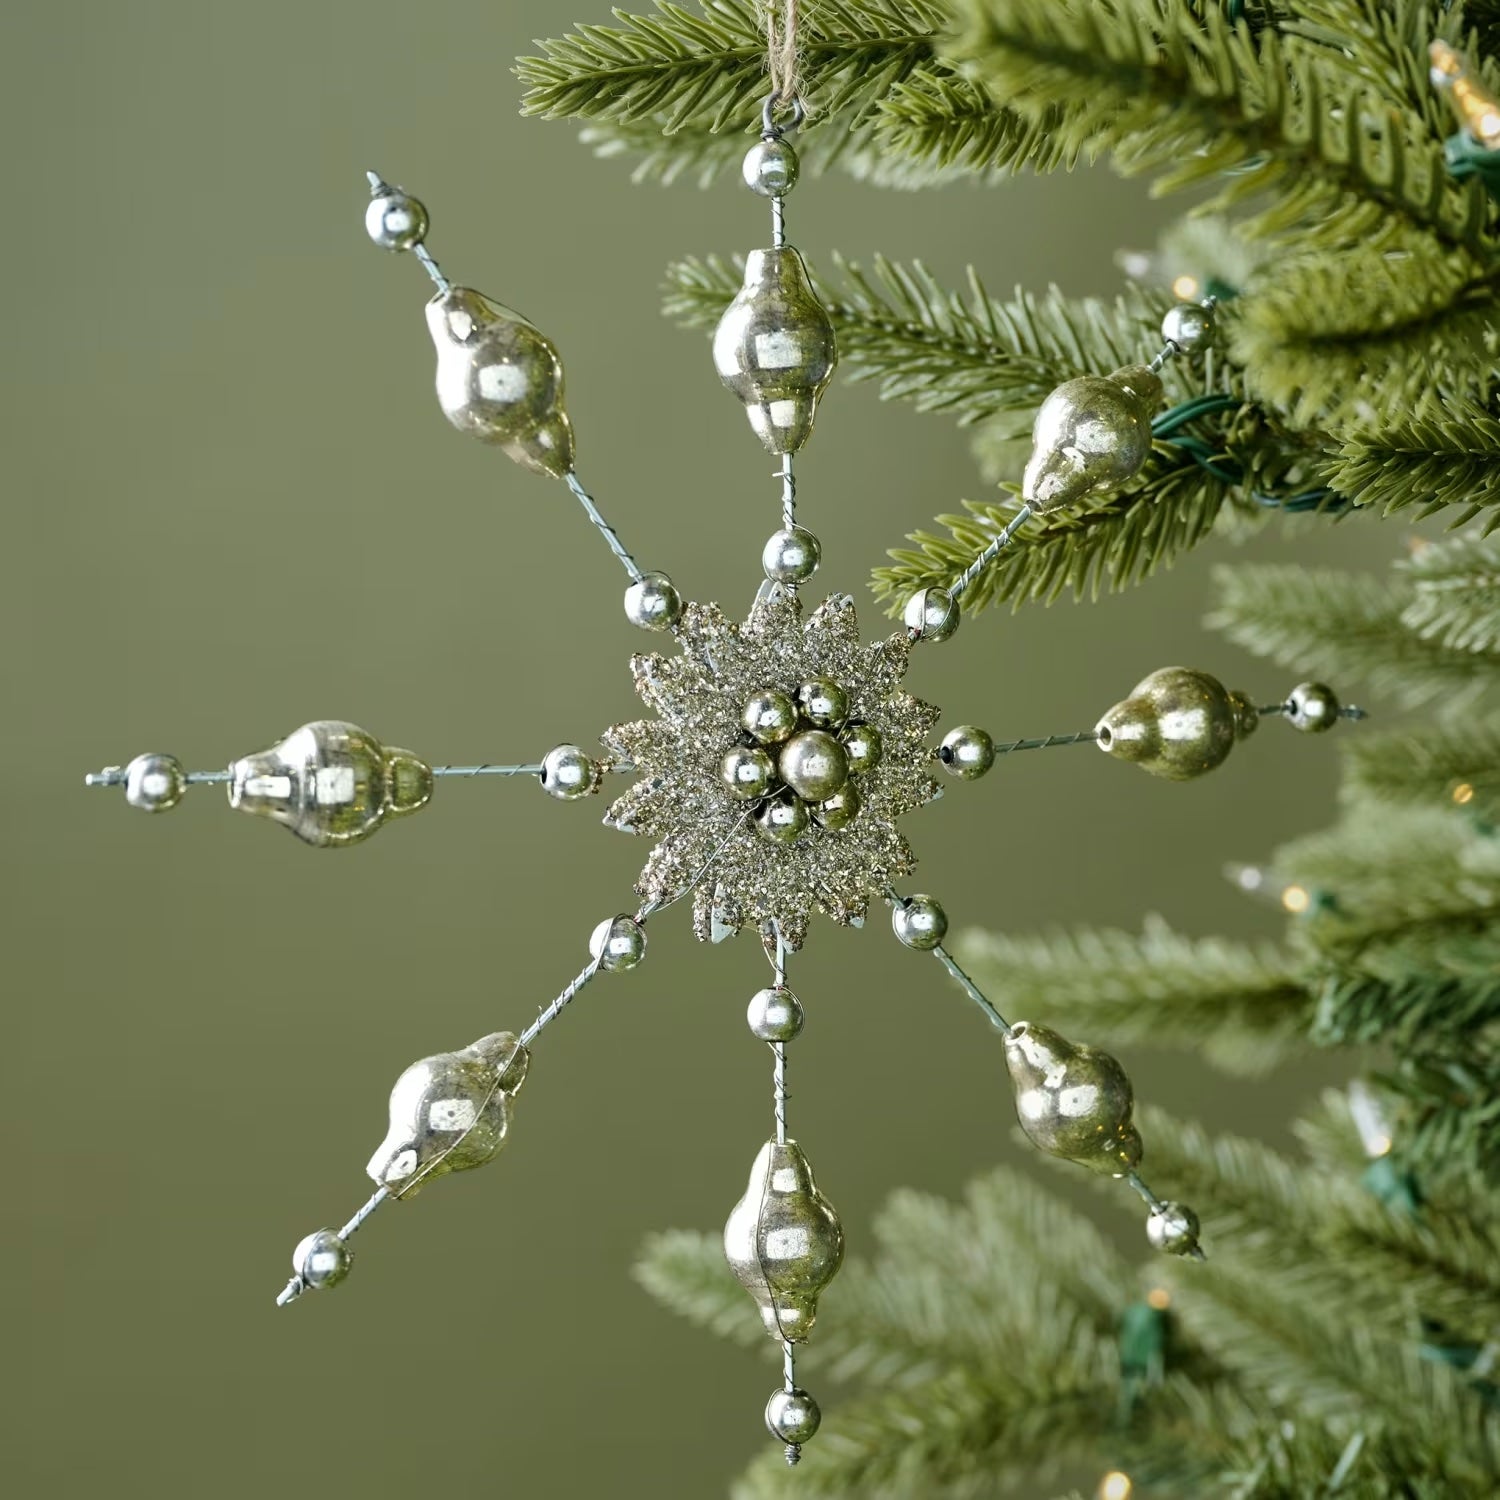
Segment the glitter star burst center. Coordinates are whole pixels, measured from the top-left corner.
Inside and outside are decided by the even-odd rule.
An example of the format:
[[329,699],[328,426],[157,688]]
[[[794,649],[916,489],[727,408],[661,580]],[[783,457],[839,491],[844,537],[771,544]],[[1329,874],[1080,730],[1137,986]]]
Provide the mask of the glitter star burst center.
[[[845,925],[861,925],[871,896],[879,896],[916,861],[896,822],[905,814],[940,795],[929,738],[940,711],[902,689],[911,643],[902,631],[870,645],[861,641],[852,597],[834,594],[805,618],[795,590],[767,585],[742,624],[733,623],[716,604],[686,604],[676,634],[682,651],[678,655],[642,654],[631,659],[637,692],[656,717],[613,726],[602,738],[605,745],[636,768],[640,778],[606,811],[606,825],[656,840],[635,888],[645,901],[662,904],[693,887],[695,932],[701,940],[720,941],[750,924],[800,948],[814,908]],[[801,684],[819,680],[836,683],[848,697],[844,727],[869,726],[878,734],[879,759],[866,769],[850,772],[859,808],[841,827],[825,826],[815,818],[789,843],[767,838],[757,824],[770,802],[794,795],[781,784],[754,801],[735,794],[723,775],[725,757],[732,749],[756,743],[744,723],[745,705],[756,695],[773,688],[794,700]]]

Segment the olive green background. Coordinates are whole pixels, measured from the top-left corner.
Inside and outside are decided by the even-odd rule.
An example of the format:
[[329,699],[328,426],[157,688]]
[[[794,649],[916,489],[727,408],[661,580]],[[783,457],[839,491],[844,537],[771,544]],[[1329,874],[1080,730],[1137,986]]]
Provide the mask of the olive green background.
[[[8,8],[0,29],[6,175],[4,387],[5,946],[6,1379],[0,1486],[17,1497],[188,1497],[716,1495],[756,1446],[772,1368],[673,1319],[630,1281],[632,1253],[653,1227],[721,1224],[769,1127],[769,1062],[743,1028],[744,1001],[767,972],[754,942],[698,947],[682,907],[655,921],[644,967],[600,980],[540,1044],[504,1158],[380,1214],[360,1237],[357,1272],[340,1291],[275,1310],[293,1242],[360,1203],[390,1081],[412,1059],[527,1020],[578,969],[592,924],[628,902],[644,845],[599,826],[602,804],[559,805],[527,783],[446,783],[427,812],[354,852],[316,852],[200,790],[170,817],[147,820],[81,775],[150,747],[216,767],[314,717],[347,717],[434,760],[526,759],[634,713],[619,571],[566,492],[453,433],[435,409],[419,267],[371,249],[361,230],[366,165],[418,190],[434,211],[433,247],[451,274],[527,311],[565,351],[582,473],[630,546],[697,597],[747,604],[777,507],[769,462],[712,374],[704,341],[659,319],[656,286],[672,255],[762,243],[767,208],[742,190],[642,190],[577,146],[572,126],[519,119],[509,58],[600,5],[94,3]],[[1158,909],[1188,931],[1275,931],[1217,872],[1330,814],[1334,748],[1272,726],[1202,784],[1162,785],[1085,747],[1016,759],[910,819],[922,875],[959,924],[1119,923]],[[794,1052],[792,1120],[860,1253],[881,1197],[908,1182],[950,1194],[994,1160],[1019,1160],[999,1050],[939,972],[873,921],[863,934],[819,926],[793,973],[811,1019]],[[916,663],[910,684],[949,713],[1007,736],[1082,728],[1156,665],[1202,665],[1264,699],[1291,683],[1199,630],[1216,546],[1127,598],[979,618]],[[832,181],[805,184],[791,203],[791,233],[811,253],[919,255],[950,279],[972,258],[990,284],[1109,291],[1117,245],[1148,243],[1165,212],[1104,172],[911,198]],[[800,469],[805,519],[824,540],[823,584],[858,592],[882,549],[980,485],[952,426],[837,385]],[[1222,1081],[1186,1055],[1127,1054],[1139,1094],[1216,1122],[1275,1135],[1329,1064],[1254,1085]],[[1353,522],[1249,549],[1378,566],[1401,538]],[[832,1395],[814,1343],[801,1368],[815,1393]],[[1110,1218],[1138,1245],[1138,1205]]]

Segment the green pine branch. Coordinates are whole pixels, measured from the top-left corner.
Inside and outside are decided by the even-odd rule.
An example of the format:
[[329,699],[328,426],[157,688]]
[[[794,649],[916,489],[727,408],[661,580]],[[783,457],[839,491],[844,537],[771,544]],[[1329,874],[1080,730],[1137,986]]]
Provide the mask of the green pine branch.
[[1437,804],[1456,797],[1482,815],[1500,814],[1500,722],[1492,719],[1425,726],[1399,734],[1362,733],[1344,745],[1345,793],[1355,803],[1375,801],[1410,806]]
[[968,933],[955,943],[956,955],[999,1009],[1011,1019],[1041,1018],[1068,1035],[1080,1035],[1110,1047],[1137,1044],[1190,1048],[1226,1071],[1259,1075],[1301,1048],[1313,1005],[1296,961],[1265,945],[1253,946],[1216,939],[1191,939],[1173,932],[1160,917],[1149,917],[1141,935],[1109,930],[1084,930],[1040,936]]
[[1483,692],[1500,664],[1500,651],[1461,651],[1415,633],[1402,620],[1413,593],[1408,583],[1386,586],[1375,580],[1326,569],[1306,569],[1291,564],[1216,568],[1214,578],[1219,604],[1208,622],[1257,656],[1274,658],[1298,671],[1330,680],[1348,698],[1352,683],[1363,681],[1404,707],[1417,707],[1441,698],[1447,711],[1459,711]]
[[1422,546],[1400,569],[1412,587],[1412,597],[1402,613],[1402,623],[1421,638],[1451,650],[1479,653],[1500,652],[1500,544],[1467,536],[1439,545]]
[[1033,116],[1064,101],[1067,116],[1058,131],[1068,149],[1088,154],[1109,151],[1120,171],[1150,173],[1163,191],[1215,181],[1223,205],[1270,198],[1247,222],[1248,232],[1280,236],[1295,231],[1305,249],[1355,246],[1392,216],[1488,263],[1495,251],[1487,236],[1494,209],[1478,182],[1458,183],[1445,171],[1440,138],[1432,135],[1425,120],[1384,101],[1374,110],[1365,85],[1306,45],[1288,47],[1272,29],[1252,34],[1227,22],[1217,5],[1196,13],[1169,0],[1122,0],[1103,6],[1084,0],[961,0],[962,35],[945,53],[998,100]]

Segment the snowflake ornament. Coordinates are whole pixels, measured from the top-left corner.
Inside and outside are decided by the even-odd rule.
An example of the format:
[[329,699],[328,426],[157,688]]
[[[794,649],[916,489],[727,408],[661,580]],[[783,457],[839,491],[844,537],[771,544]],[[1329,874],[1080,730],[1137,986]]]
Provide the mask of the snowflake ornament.
[[451,423],[535,472],[565,482],[630,579],[624,609],[634,625],[672,637],[679,651],[637,654],[630,666],[648,716],[604,732],[605,758],[563,744],[534,764],[434,766],[347,723],[320,720],[219,772],[186,772],[174,757],[153,753],[89,776],[90,785],[121,785],[132,807],[165,812],[195,783],[223,783],[232,807],[278,822],[315,847],[361,844],[392,819],[424,808],[441,776],[530,776],[565,801],[595,795],[611,775],[636,778],[607,808],[607,825],[654,841],[636,887],[641,904],[597,924],[584,967],[519,1035],[501,1031],[411,1065],[392,1089],[388,1132],[367,1166],[375,1192],[343,1227],[320,1229],[299,1242],[281,1305],[349,1275],[351,1237],[383,1202],[405,1200],[439,1177],[485,1164],[504,1146],[536,1039],[598,974],[631,969],[645,958],[647,922],[690,894],[697,937],[718,942],[748,926],[757,932],[774,972],[747,1007],[749,1029],[772,1049],[775,1125],[725,1226],[725,1256],[783,1353],[783,1380],[766,1405],[766,1424],[793,1464],[821,1421],[817,1402],[796,1383],[796,1348],[814,1329],[818,1299],[843,1260],[843,1228],[787,1124],[787,1048],[803,1028],[803,1004],[787,983],[788,956],[804,944],[813,912],[858,927],[875,899],[891,908],[893,933],[908,948],[932,954],[1001,1036],[1022,1130],[1042,1150],[1127,1181],[1148,1204],[1147,1237],[1158,1250],[1201,1258],[1196,1217],[1185,1205],[1159,1200],[1141,1178],[1130,1082],[1116,1059],[1031,1022],[1008,1022],[943,947],[947,918],[936,898],[896,891],[915,863],[899,822],[940,792],[938,772],[974,780],[1007,752],[1086,742],[1171,780],[1211,771],[1268,714],[1311,732],[1360,715],[1319,684],[1301,684],[1285,701],[1260,708],[1204,673],[1174,666],[1151,673],[1090,732],[995,744],[985,731],[965,724],[932,745],[939,711],[904,689],[912,649],[953,635],[963,593],[1030,515],[1060,508],[1129,477],[1148,455],[1162,365],[1209,342],[1213,303],[1174,308],[1164,324],[1165,345],[1150,364],[1067,381],[1040,408],[1019,513],[948,589],[925,588],[907,602],[902,630],[869,645],[861,641],[853,600],[833,594],[805,615],[801,590],[820,565],[818,540],[797,522],[793,455],[808,439],[836,358],[833,328],[784,229],[784,199],[797,180],[796,153],[787,137],[802,108],[779,111],[773,93],[743,168],[747,185],[772,203],[772,245],[747,256],[744,283],[714,335],[714,364],[767,451],[780,457],[781,524],[761,555],[766,579],[741,625],[714,604],[686,603],[666,575],[641,569],[578,478],[558,350],[529,320],[446,278],[426,247],[428,213],[416,199],[372,175],[366,227],[377,246],[416,255],[436,288],[425,314],[437,354],[437,398]]

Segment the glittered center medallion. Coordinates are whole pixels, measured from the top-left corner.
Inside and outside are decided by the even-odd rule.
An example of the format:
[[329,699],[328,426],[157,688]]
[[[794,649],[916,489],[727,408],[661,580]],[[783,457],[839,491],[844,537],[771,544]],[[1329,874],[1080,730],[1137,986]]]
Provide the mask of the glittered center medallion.
[[699,939],[719,941],[750,923],[800,948],[814,908],[845,925],[860,925],[870,901],[915,864],[911,849],[896,825],[903,815],[941,794],[929,737],[940,711],[901,689],[911,645],[904,631],[872,644],[861,642],[853,600],[845,594],[828,598],[805,619],[794,588],[768,583],[742,625],[730,622],[716,604],[686,604],[678,630],[681,655],[641,654],[631,662],[638,693],[657,717],[614,726],[602,741],[640,777],[605,813],[609,826],[657,840],[635,888],[644,900],[663,904],[713,870],[694,890],[694,926]]

